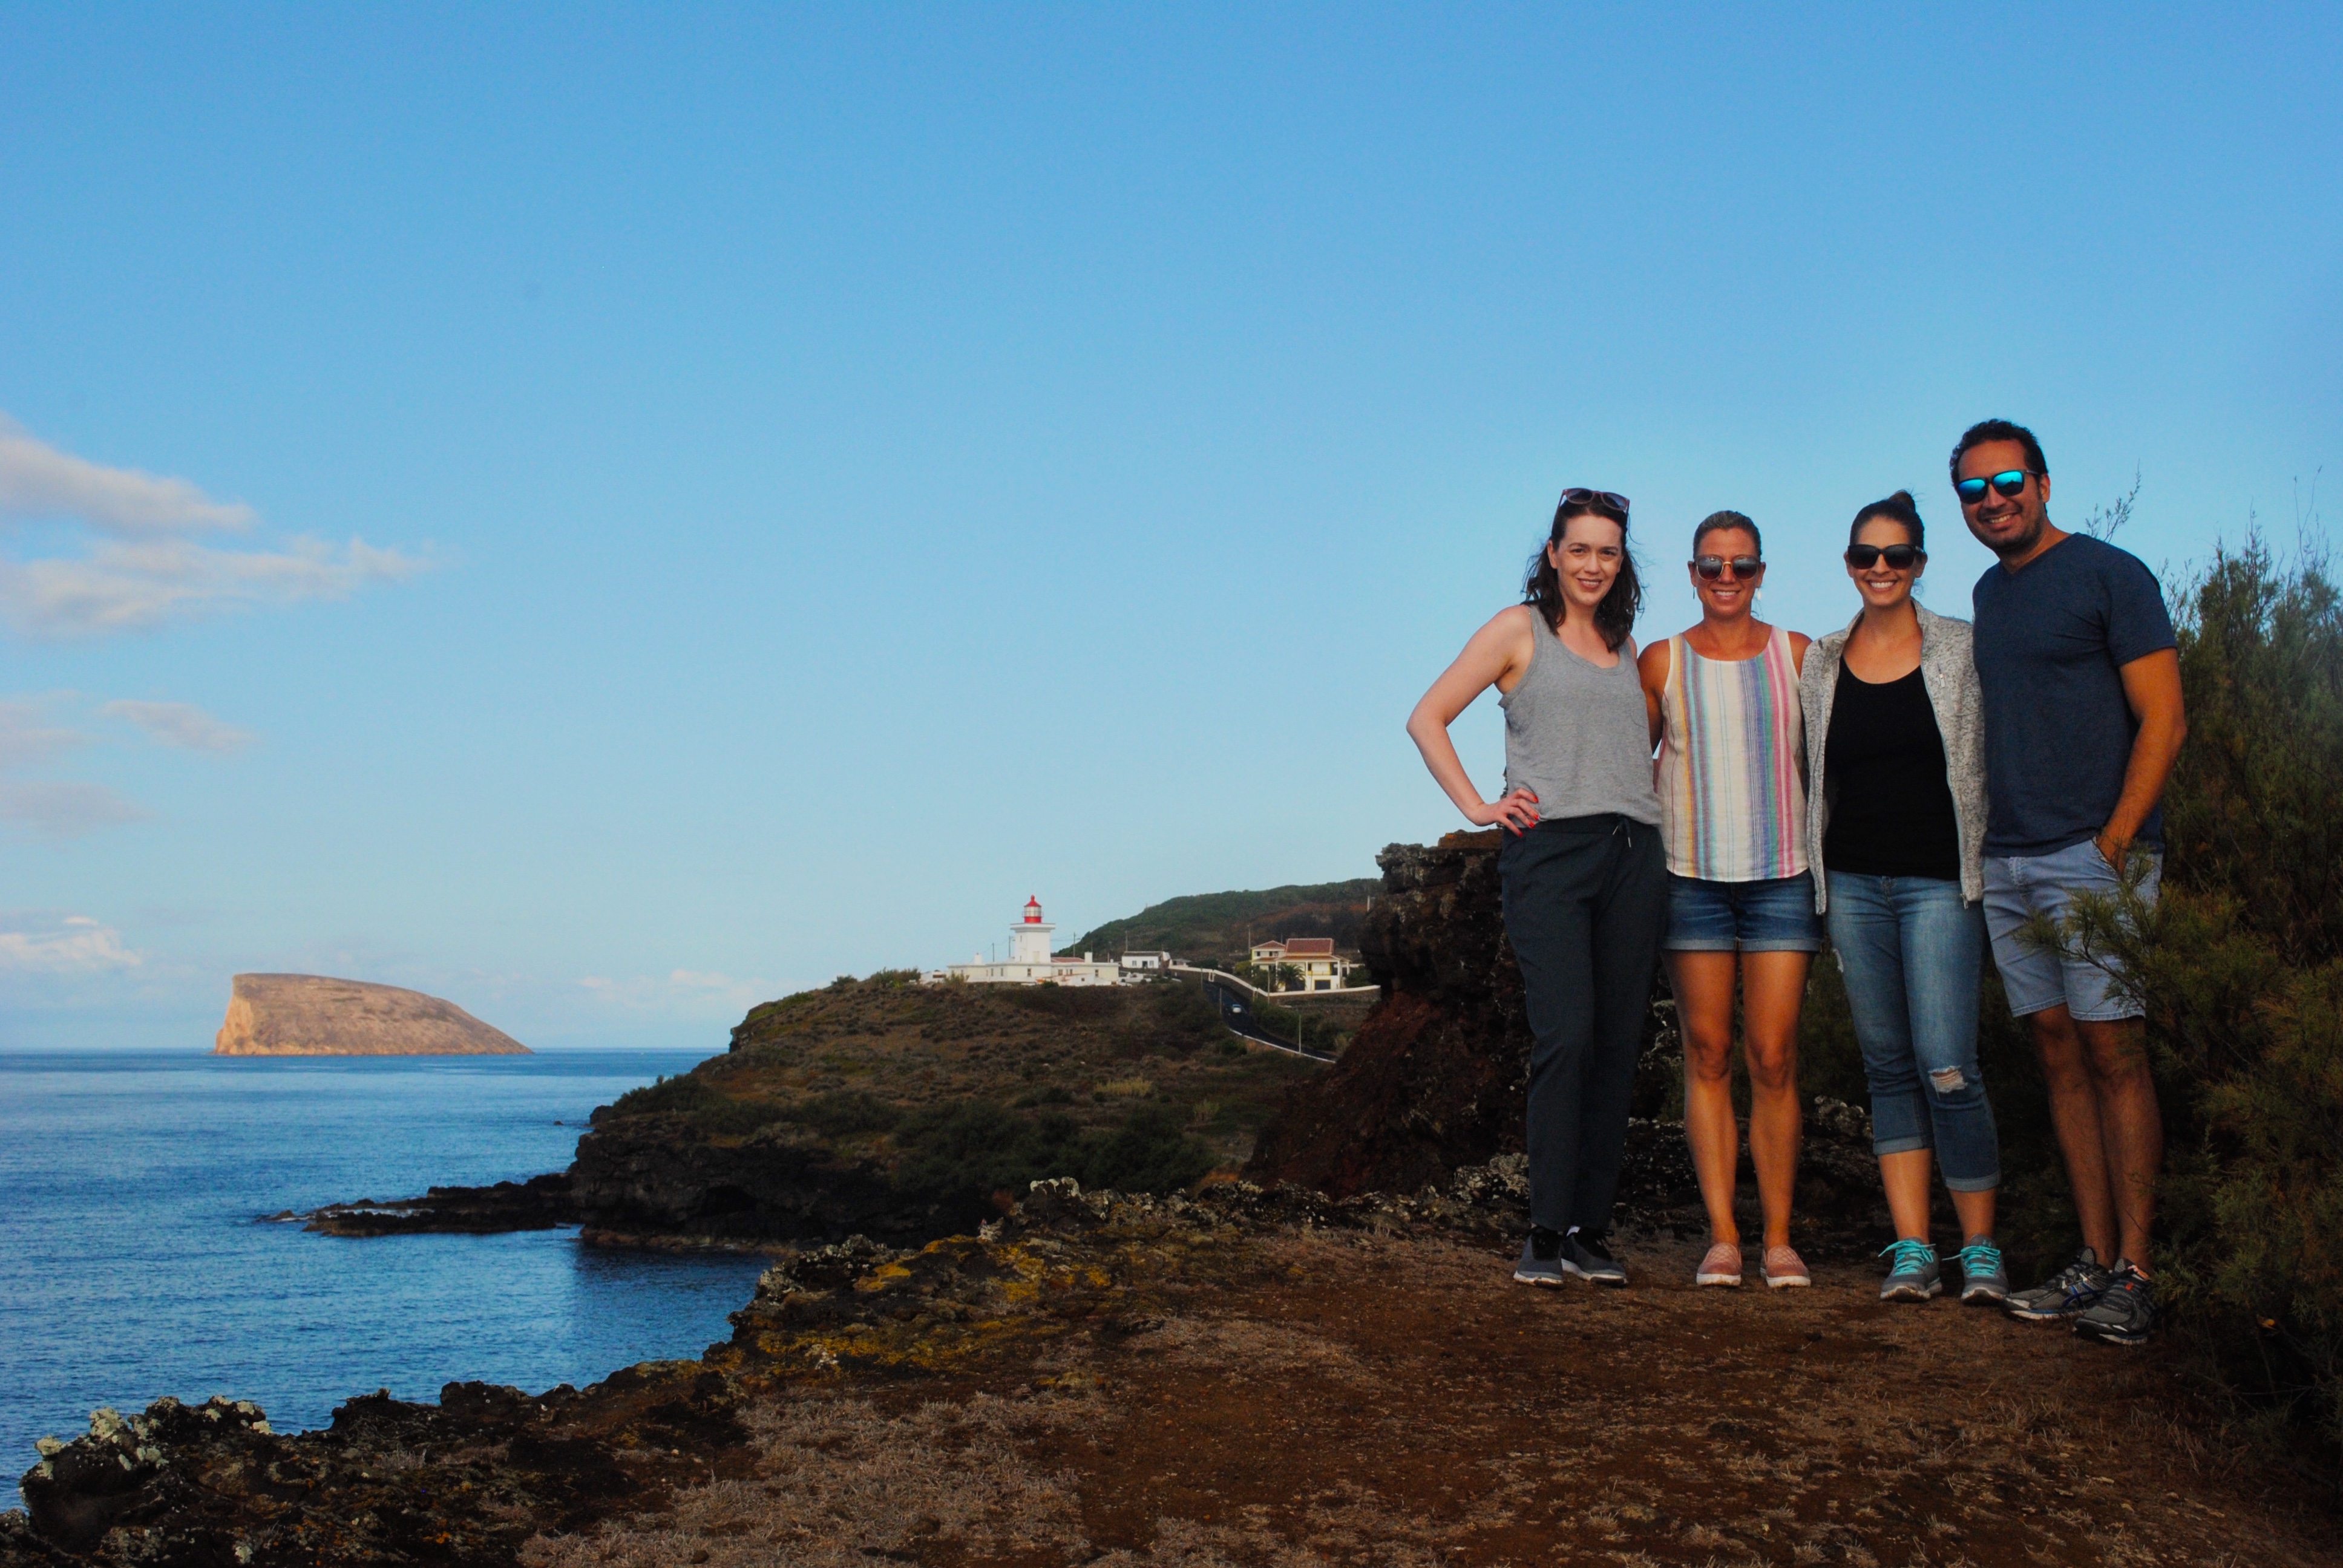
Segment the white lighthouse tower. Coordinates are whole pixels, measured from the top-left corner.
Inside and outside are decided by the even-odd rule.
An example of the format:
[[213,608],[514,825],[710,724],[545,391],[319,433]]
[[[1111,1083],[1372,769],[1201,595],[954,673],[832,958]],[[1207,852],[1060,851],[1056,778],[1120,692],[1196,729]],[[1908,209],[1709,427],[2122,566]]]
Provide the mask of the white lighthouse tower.
[[976,983],[1048,984],[1076,986],[1114,985],[1122,980],[1117,961],[1098,962],[1087,952],[1079,959],[1052,957],[1054,925],[1047,920],[1037,897],[1030,897],[1011,929],[1010,951],[1006,962],[991,962],[978,955],[966,964],[955,964],[943,970],[928,972],[929,980],[956,979]]
[[1046,965],[1051,961],[1053,924],[1044,921],[1042,908],[1036,898],[1030,896],[1019,923],[1011,928],[1011,963]]

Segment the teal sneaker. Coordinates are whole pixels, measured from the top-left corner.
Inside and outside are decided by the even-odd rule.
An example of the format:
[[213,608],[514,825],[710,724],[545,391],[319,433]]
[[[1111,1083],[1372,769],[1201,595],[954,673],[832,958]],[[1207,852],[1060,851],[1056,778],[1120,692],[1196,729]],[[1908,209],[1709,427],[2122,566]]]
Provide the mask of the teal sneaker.
[[1901,1239],[1882,1251],[1882,1255],[1892,1255],[1891,1269],[1880,1290],[1880,1301],[1924,1302],[1938,1294],[1943,1289],[1938,1257],[1933,1245],[1922,1240]]
[[1963,1276],[1959,1298],[1962,1302],[1997,1305],[2005,1302],[2010,1292],[2001,1251],[1990,1236],[1973,1236],[1956,1256]]

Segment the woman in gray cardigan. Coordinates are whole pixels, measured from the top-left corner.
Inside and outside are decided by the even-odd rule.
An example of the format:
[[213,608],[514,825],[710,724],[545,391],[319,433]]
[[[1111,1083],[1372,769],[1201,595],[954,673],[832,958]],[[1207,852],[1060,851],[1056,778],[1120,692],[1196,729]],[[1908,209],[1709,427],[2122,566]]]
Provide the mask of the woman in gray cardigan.
[[1924,525],[1907,491],[1858,511],[1845,559],[1865,608],[1849,628],[1815,642],[1799,678],[1809,776],[1807,831],[1817,901],[1842,971],[1871,1092],[1875,1148],[1898,1236],[1882,1300],[1927,1301],[1944,1288],[1928,1224],[1931,1154],[1940,1167],[1968,1243],[1960,1251],[1962,1301],[1998,1303],[2007,1284],[1994,1235],[1998,1135],[1977,1067],[1979,981],[1986,939],[1981,910],[1985,806],[1981,700],[1967,622],[1937,616],[1913,602],[1912,588],[1925,569]]

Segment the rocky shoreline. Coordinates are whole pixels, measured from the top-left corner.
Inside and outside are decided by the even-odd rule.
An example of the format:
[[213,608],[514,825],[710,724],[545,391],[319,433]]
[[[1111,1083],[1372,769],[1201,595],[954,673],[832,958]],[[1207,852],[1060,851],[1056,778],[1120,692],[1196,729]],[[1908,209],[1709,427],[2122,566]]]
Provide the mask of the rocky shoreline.
[[[758,1010],[713,1078],[661,1086],[645,1108],[599,1110],[568,1171],[484,1188],[437,1187],[417,1199],[337,1203],[300,1217],[310,1230],[347,1239],[580,1226],[588,1243],[666,1250],[769,1250],[782,1253],[722,1342],[696,1361],[644,1363],[580,1392],[449,1384],[436,1406],[371,1396],[346,1402],[323,1432],[277,1435],[249,1404],[158,1402],[134,1419],[100,1412],[87,1436],[48,1447],[23,1483],[29,1513],[0,1516],[0,1568],[88,1563],[515,1564],[620,1518],[659,1515],[688,1493],[749,1476],[753,1429],[790,1390],[888,1387],[900,1379],[991,1378],[1061,1343],[1121,1343],[1163,1320],[1172,1302],[1206,1300],[1237,1282],[1273,1295],[1283,1274],[1262,1260],[1299,1238],[1333,1234],[1500,1257],[1517,1243],[1527,1206],[1520,1131],[1529,1038],[1496,908],[1493,836],[1453,835],[1435,847],[1392,846],[1363,942],[1386,992],[1338,1066],[1293,1084],[1252,1145],[1244,1175],[1151,1199],[1045,1179],[971,1211],[903,1182],[869,1104],[805,1076],[909,1008],[1000,1008],[1001,999],[911,996],[882,1018],[869,997]],[[1679,1125],[1663,1121],[1679,1074],[1667,997],[1654,993],[1618,1219],[1629,1244],[1665,1248],[1705,1225]],[[1885,1223],[1862,1112],[1825,1102],[1813,1115],[1801,1179],[1801,1245],[1816,1263],[1869,1251]],[[1073,1075],[1130,1071],[1101,1050],[1149,1052],[1160,1082],[1203,1050],[1168,990],[1113,1035],[1081,1035],[1087,1013],[1041,1019],[1036,1032],[967,1053],[1055,1052]],[[954,1013],[907,1014],[920,1039],[951,1040]],[[759,1098],[784,1081],[819,1092],[807,1111]],[[906,1083],[927,1084],[955,1060],[916,1057]],[[1042,1128],[1048,1100],[1009,1127]],[[1062,1008],[1111,1002],[1040,998]],[[958,1561],[913,1550],[905,1561]]]

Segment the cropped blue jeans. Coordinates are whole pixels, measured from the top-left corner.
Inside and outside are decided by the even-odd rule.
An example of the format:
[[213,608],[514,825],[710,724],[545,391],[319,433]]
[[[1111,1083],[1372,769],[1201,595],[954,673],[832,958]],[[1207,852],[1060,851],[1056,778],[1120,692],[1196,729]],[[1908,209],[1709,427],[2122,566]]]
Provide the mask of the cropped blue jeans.
[[1990,1191],[1999,1181],[1997,1130],[1977,1063],[1979,984],[1986,934],[1981,909],[1964,902],[1958,882],[1927,878],[1883,877],[1828,870],[1826,919],[1831,943],[1840,963],[1871,1094],[1875,1152],[1881,1155],[1933,1148],[1947,1187],[1957,1191]]

